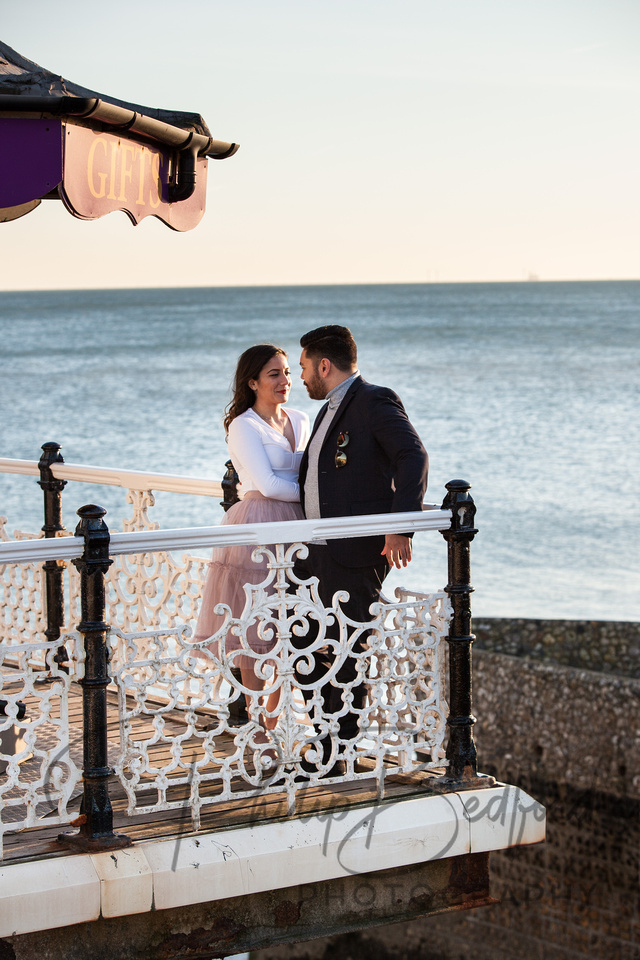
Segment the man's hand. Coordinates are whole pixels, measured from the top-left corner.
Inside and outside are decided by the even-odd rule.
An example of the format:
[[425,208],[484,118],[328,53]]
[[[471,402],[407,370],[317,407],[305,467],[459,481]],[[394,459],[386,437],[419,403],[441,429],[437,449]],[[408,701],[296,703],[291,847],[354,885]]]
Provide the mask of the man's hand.
[[406,566],[412,560],[412,542],[411,538],[405,536],[393,534],[385,535],[385,545],[381,555],[385,555],[390,566],[395,566],[399,569]]

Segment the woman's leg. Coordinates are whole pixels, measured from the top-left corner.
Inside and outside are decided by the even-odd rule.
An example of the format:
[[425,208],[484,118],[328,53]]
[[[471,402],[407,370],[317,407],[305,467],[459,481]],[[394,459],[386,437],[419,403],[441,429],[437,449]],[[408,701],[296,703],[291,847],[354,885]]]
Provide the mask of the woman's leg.
[[281,693],[280,686],[267,697],[265,722],[266,728],[270,730],[275,728],[278,722],[280,712],[278,708],[280,703]]
[[[261,726],[266,730],[272,730],[276,727],[278,720],[277,708],[280,700],[280,690],[276,689],[268,695],[264,709],[263,705],[265,698],[261,696],[257,697],[245,693],[248,714],[251,718],[255,718],[255,707],[252,711],[252,704],[257,700],[258,719]],[[245,688],[256,692],[264,690],[266,678],[256,675],[254,660],[249,663],[241,666],[242,681]]]

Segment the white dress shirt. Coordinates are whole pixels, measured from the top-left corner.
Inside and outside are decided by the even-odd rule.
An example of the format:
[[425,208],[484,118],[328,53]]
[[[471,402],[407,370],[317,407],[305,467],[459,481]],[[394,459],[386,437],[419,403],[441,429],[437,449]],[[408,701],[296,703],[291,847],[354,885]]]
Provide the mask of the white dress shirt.
[[230,422],[228,437],[228,445],[230,456],[242,484],[238,492],[241,499],[249,491],[257,490],[266,497],[283,501],[296,502],[300,500],[298,477],[300,464],[310,433],[309,417],[301,411],[289,408],[283,409],[288,417],[293,429],[295,440],[294,451],[285,436],[264,420],[251,408]]

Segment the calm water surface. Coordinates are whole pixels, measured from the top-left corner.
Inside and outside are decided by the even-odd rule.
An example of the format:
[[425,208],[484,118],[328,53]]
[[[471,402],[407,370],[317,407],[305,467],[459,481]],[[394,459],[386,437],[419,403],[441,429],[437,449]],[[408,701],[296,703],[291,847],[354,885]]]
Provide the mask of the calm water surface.
[[[428,499],[440,503],[446,481],[460,476],[473,483],[479,533],[472,546],[474,612],[479,615],[623,620],[640,618],[640,512],[637,493],[640,470],[640,282],[612,282],[187,289],[0,293],[0,395],[2,414],[0,456],[37,460],[42,442],[60,441],[66,461],[219,478],[226,456],[221,419],[238,353],[252,343],[270,339],[287,348],[296,377],[301,333],[324,322],[350,325],[358,342],[360,370],[367,379],[396,389],[429,450],[431,465]],[[40,491],[34,479],[0,477],[0,513],[9,517],[9,529],[38,529],[42,523]],[[438,533],[418,536],[413,567],[388,580],[418,589],[442,587],[446,581],[444,542]],[[163,527],[217,524],[222,513],[214,500],[158,493],[156,513]],[[104,504],[114,519],[122,517],[123,491],[70,484],[65,492],[66,524],[73,527],[76,507],[91,500]],[[314,416],[318,408],[297,380],[289,402]]]

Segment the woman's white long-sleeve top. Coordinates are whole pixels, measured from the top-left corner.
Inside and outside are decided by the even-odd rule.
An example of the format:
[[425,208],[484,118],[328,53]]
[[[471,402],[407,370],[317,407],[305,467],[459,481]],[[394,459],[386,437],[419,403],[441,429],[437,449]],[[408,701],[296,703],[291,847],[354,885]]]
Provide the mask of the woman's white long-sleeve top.
[[295,439],[295,451],[291,447],[288,440],[251,409],[237,417],[230,423],[228,435],[228,446],[231,459],[239,476],[241,485],[238,492],[241,498],[250,490],[258,490],[263,496],[278,500],[295,502],[300,500],[298,477],[301,459],[309,438],[310,430],[309,417],[301,411],[287,408],[285,412],[293,428]]

